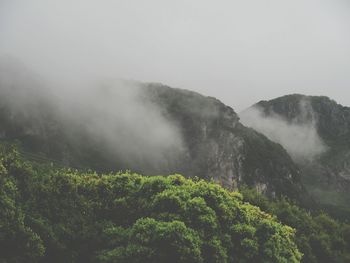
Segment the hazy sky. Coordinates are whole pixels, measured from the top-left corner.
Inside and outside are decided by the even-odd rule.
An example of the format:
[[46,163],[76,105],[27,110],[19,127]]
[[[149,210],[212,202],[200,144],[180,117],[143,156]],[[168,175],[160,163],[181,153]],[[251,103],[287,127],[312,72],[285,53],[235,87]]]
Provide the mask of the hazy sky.
[[267,99],[290,93],[299,93],[330,96],[345,105],[350,105],[350,0],[211,0],[21,0],[0,0],[0,55],[10,55],[16,57],[41,74],[63,79],[78,78],[94,75],[163,83],[172,86],[194,90],[218,98],[238,111],[262,99]]

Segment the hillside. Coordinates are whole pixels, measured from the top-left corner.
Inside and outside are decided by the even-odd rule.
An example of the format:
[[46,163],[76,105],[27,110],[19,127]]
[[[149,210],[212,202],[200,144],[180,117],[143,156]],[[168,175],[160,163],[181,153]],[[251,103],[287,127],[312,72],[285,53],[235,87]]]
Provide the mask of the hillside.
[[277,144],[273,143],[264,136],[253,130],[245,127],[239,122],[239,118],[232,108],[225,105],[215,98],[207,97],[190,91],[175,89],[157,84],[147,85],[146,93],[151,95],[152,100],[163,109],[168,117],[175,122],[180,129],[187,147],[190,167],[182,173],[207,178],[212,178],[227,187],[235,189],[241,185],[255,186],[258,190],[271,196],[284,194],[296,199],[302,192],[302,187],[300,183],[299,170],[282,147]]
[[[283,145],[291,155],[296,154],[294,160],[298,163],[302,170],[302,181],[315,200],[318,200],[328,211],[340,216],[349,218],[350,212],[350,195],[349,197],[350,186],[350,107],[345,107],[326,97],[295,95],[290,95],[267,101],[262,101],[250,108],[259,111],[252,114],[252,111],[248,110],[241,115],[246,124],[263,133],[271,139]],[[312,136],[306,137],[290,137],[289,141],[300,148],[304,146],[310,149],[305,148],[305,152],[312,155],[310,159],[305,155],[302,156],[294,151],[283,137],[283,129],[273,131],[267,128],[263,125],[272,122],[285,125],[287,129],[297,131],[296,127],[303,129],[307,129]]]
[[191,263],[232,262],[300,262],[302,256],[294,242],[295,231],[290,227],[280,224],[275,218],[256,207],[243,202],[240,194],[227,191],[216,184],[198,180],[193,181],[178,175],[166,177],[157,176],[149,177],[127,173],[100,175],[92,172],[82,173],[71,170],[54,170],[47,166],[32,166],[18,158],[16,151],[5,151],[2,147],[0,157],[0,203],[2,208],[0,212],[0,262],[99,262],[103,263],[114,262],[175,262]]
[[197,177],[209,180],[213,179],[229,189],[236,189],[243,185],[248,185],[271,197],[286,195],[298,201],[306,196],[301,183],[299,170],[284,149],[261,134],[243,126],[234,110],[214,98],[206,97],[194,92],[172,88],[159,84],[133,84],[126,93],[118,93],[118,89],[107,85],[96,88],[89,92],[65,95],[63,103],[57,95],[37,83],[24,78],[25,85],[17,82],[11,86],[2,85],[0,91],[0,136],[3,141],[19,144],[22,152],[27,159],[41,161],[46,160],[60,166],[77,168],[81,170],[93,169],[102,172],[129,170],[150,175],[180,173],[188,177]]
[[132,173],[121,173],[99,174],[95,172],[82,172],[72,169],[57,169],[44,163],[32,163],[22,160],[16,148],[0,146],[0,243],[1,247],[0,262],[26,262],[30,263],[45,262],[99,262],[103,263],[122,262],[142,263],[140,262],[223,263],[239,262],[270,263],[298,262],[309,263],[344,263],[350,260],[350,225],[339,222],[322,213],[311,213],[297,206],[284,198],[277,198],[272,202],[254,189],[242,188],[242,194],[229,191],[216,184],[197,179],[185,179],[182,175],[162,176],[143,176]]

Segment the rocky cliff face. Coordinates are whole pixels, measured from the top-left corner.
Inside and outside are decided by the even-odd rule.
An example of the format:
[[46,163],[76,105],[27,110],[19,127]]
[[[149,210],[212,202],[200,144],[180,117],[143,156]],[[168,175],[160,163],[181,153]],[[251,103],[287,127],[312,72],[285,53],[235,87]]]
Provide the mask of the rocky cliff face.
[[[54,105],[45,103],[33,93],[27,97],[36,97],[31,102],[30,107],[20,111],[8,104],[8,97],[4,96],[0,97],[0,132],[2,140],[8,142],[20,142],[24,154],[27,158],[40,161],[48,161],[56,164],[84,169],[88,168],[104,171],[128,169],[147,174],[160,174],[181,173],[188,177],[197,177],[214,180],[231,189],[236,189],[243,185],[256,187],[260,192],[272,197],[282,195],[286,195],[294,199],[299,199],[304,193],[298,168],[284,149],[261,134],[241,124],[235,111],[214,98],[206,97],[194,92],[172,88],[158,84],[142,84],[141,91],[138,95],[142,100],[155,106],[162,116],[174,125],[181,135],[183,144],[181,153],[171,154],[170,150],[162,155],[162,165],[154,165],[148,161],[143,161],[144,154],[136,160],[128,160],[123,155],[123,150],[115,146],[115,151],[105,150],[110,148],[110,141],[106,142],[95,138],[87,131],[86,126],[68,121],[60,115]],[[119,131],[122,130],[116,119],[115,123]],[[142,134],[147,134],[148,130],[143,130]]]
[[[317,151],[313,158],[294,158],[301,168],[303,181],[306,187],[313,196],[330,211],[342,215],[350,215],[350,119],[350,108],[338,104],[334,101],[326,97],[307,96],[299,95],[289,95],[269,101],[262,101],[253,106],[250,110],[254,110],[259,112],[258,117],[255,122],[249,122],[249,115],[252,111],[246,111],[242,113],[243,119],[248,121],[251,126],[262,132],[270,138],[274,138],[288,149],[293,151],[280,133],[284,130],[275,129],[275,134],[269,130],[263,128],[263,123],[267,121],[276,120],[278,124],[283,123],[291,130],[297,127],[308,127],[308,131],[313,134],[313,138],[302,138],[303,140],[298,142],[295,138],[289,138],[294,145],[300,145],[299,149],[306,145],[312,147],[308,152],[310,153],[317,148]],[[314,139],[314,143],[310,144],[310,139]]]
[[261,134],[242,125],[233,109],[225,105],[216,99],[185,90],[174,89],[164,86],[150,83],[146,88],[147,92],[155,103],[161,106],[167,116],[174,121],[181,130],[187,147],[187,166],[183,171],[184,175],[204,177],[208,179],[212,178],[227,187],[235,189],[242,185],[255,186],[258,190],[271,196],[280,195],[288,195],[293,198],[299,198],[303,191],[300,181],[299,170],[284,149],[279,145],[272,142]]

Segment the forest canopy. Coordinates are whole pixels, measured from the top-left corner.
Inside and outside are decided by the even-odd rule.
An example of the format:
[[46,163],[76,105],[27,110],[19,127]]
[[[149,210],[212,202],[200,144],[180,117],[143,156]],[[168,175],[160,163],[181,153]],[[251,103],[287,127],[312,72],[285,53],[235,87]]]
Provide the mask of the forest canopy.
[[214,183],[196,179],[186,179],[180,175],[147,177],[127,172],[123,173],[100,175],[93,172],[79,172],[75,170],[54,168],[49,165],[37,165],[22,161],[15,149],[3,150],[1,154],[0,169],[0,230],[1,262],[231,262],[300,262],[302,256],[295,243],[295,230],[278,222],[276,218],[247,203],[243,202],[241,194],[229,191]]
[[162,176],[144,176],[128,172],[109,174],[98,174],[94,172],[59,168],[52,165],[25,161],[14,147],[0,147],[0,262],[99,262],[104,263],[121,262],[269,262],[345,263],[350,261],[350,225],[345,222],[339,222],[322,212],[308,212],[287,198],[270,200],[252,189],[242,187],[240,193],[227,190],[213,182],[207,182],[197,178],[187,179],[180,175]]

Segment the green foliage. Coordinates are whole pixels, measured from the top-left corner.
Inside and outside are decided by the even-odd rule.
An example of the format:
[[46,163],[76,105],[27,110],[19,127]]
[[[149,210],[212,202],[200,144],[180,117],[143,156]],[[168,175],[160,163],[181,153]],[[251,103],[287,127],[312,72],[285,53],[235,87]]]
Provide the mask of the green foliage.
[[[195,262],[204,262],[201,253],[201,240],[198,234],[193,230],[187,227],[183,222],[179,221],[164,222],[149,218],[140,218],[129,230],[117,228],[108,229],[109,234],[114,234],[115,238],[111,240],[114,244],[115,248],[103,252],[98,256],[99,262],[186,262],[190,263]],[[118,240],[115,244],[115,239]]]
[[300,250],[304,255],[302,262],[313,263],[313,262],[326,263],[341,263],[350,262],[350,225],[336,221],[326,214],[320,212],[312,214],[297,206],[287,199],[283,198],[274,201],[270,201],[265,197],[253,190],[244,187],[241,191],[244,197],[244,200],[258,206],[263,210],[275,215],[282,223],[290,226],[296,229],[296,242]]
[[6,156],[1,156],[0,163],[0,242],[0,249],[1,247],[0,258],[1,262],[24,262],[23,259],[27,262],[37,262],[44,254],[45,249],[42,241],[38,235],[27,225],[25,223],[25,215],[19,203],[19,192],[17,188],[16,180],[10,174],[8,170],[13,164],[16,165],[16,152],[12,151]]
[[83,173],[72,170],[54,170],[50,166],[34,167],[20,160],[14,151],[6,151],[2,156],[0,164],[1,176],[0,186],[1,190],[0,199],[1,208],[0,228],[1,262],[204,262],[267,262],[300,262],[301,256],[294,241],[295,231],[291,228],[281,224],[272,216],[249,204],[243,202],[240,194],[227,191],[218,185],[200,180],[189,180],[179,175],[146,177],[140,175],[127,173],[100,175],[91,172]]

